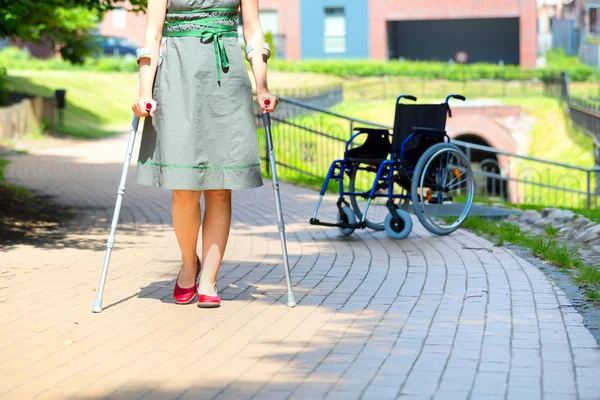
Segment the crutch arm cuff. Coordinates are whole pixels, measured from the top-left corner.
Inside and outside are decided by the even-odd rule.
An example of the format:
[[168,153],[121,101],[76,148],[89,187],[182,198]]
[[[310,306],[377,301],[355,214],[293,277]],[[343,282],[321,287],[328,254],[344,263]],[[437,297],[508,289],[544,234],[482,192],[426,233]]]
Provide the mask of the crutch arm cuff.
[[[271,51],[270,47],[268,43],[264,42],[263,44],[263,48],[266,52],[266,58],[269,59],[271,55]],[[249,62],[250,57],[250,53],[254,50],[253,46],[251,43],[246,46],[246,58]]]
[[151,58],[151,50],[146,48],[143,48],[136,50],[136,54],[137,62],[139,65],[140,60],[143,58]]

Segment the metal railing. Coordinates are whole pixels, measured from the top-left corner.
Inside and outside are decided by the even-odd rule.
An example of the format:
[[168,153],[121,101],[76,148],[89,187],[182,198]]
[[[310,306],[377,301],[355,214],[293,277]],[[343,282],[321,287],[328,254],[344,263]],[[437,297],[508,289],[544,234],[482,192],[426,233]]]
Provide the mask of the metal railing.
[[600,103],[588,100],[577,98],[569,98],[568,103],[571,118],[574,124],[594,137],[600,134]]
[[[476,195],[517,203],[578,208],[598,208],[600,201],[600,168],[587,168],[520,155],[470,143],[455,140],[451,141],[464,150],[472,164],[476,181]],[[345,144],[356,127],[377,127],[393,130],[391,127],[346,116],[295,100],[281,97],[281,108],[272,116],[274,141],[277,162],[282,179],[290,181],[321,184],[332,161],[343,157]],[[263,164],[268,172],[266,145],[263,135],[259,135]]]
[[[470,77],[467,72],[457,76],[453,80],[441,79],[428,75],[405,77],[392,77],[386,76],[345,83],[344,88],[344,100],[382,100],[394,97],[399,93],[409,93],[420,98],[435,98],[444,97],[449,93],[460,93],[468,98],[485,97],[511,97],[544,96],[559,97],[564,96],[564,77],[558,74],[540,77],[536,74],[521,70],[518,74],[513,73],[502,76],[491,76],[487,79],[475,78]],[[573,95],[584,97],[600,97],[600,80],[583,82],[569,82],[569,88]]]

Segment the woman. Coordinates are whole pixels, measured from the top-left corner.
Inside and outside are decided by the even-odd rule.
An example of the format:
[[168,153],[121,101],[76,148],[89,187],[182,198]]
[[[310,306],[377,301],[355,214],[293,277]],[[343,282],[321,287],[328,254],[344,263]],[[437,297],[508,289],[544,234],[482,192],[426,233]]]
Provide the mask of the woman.
[[[216,282],[229,234],[231,218],[231,190],[253,188],[262,186],[256,129],[252,106],[252,89],[237,35],[238,12],[241,8],[244,36],[247,46],[247,59],[251,65],[256,83],[257,100],[263,112],[273,112],[278,100],[268,91],[266,62],[269,54],[259,20],[258,0],[149,0],[144,48],[138,54],[140,74],[140,88],[137,100],[132,107],[135,114],[147,118],[144,126],[137,171],[137,183],[172,189],[172,216],[175,232],[182,255],[182,263],[174,289],[174,297],[177,304],[190,304],[198,294],[198,307],[219,307],[221,301],[217,293]],[[206,207],[203,221],[201,262],[196,250],[201,222],[200,198],[203,193]],[[165,28],[166,44],[163,54],[159,57],[163,28]],[[145,103],[153,104],[150,113],[145,112]],[[264,104],[266,99],[272,100],[267,108]]]

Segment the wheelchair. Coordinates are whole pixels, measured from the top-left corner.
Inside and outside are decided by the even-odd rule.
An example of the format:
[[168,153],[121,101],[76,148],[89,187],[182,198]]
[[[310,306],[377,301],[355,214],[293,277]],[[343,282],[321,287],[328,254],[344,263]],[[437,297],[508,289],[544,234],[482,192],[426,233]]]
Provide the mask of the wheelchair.
[[[417,97],[403,94],[396,99],[395,119],[393,130],[358,127],[354,129],[356,133],[346,142],[344,158],[332,162],[320,193],[310,224],[324,226],[337,227],[342,235],[349,236],[357,229],[368,228],[377,231],[385,231],[388,236],[394,239],[406,238],[411,232],[413,223],[409,212],[411,208],[419,221],[427,230],[436,235],[447,235],[458,229],[470,213],[474,195],[474,184],[473,173],[468,158],[456,145],[452,144],[445,130],[446,118],[453,115],[449,104],[450,98],[465,101],[465,96],[450,94],[442,104],[403,104],[402,99],[417,102]],[[337,202],[337,222],[323,222],[318,219],[318,211],[332,179],[339,182],[339,198]],[[355,144],[361,136],[364,140],[363,144]],[[346,177],[348,182],[348,189],[343,185]]]

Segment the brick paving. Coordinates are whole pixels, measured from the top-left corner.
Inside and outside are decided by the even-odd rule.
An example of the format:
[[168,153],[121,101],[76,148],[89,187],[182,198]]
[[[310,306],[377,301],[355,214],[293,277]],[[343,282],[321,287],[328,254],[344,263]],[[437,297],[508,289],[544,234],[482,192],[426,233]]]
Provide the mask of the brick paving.
[[[515,254],[464,231],[443,238],[431,236],[415,220],[415,229],[407,240],[393,241],[383,233],[363,231],[342,239],[336,230],[312,227],[307,223],[318,195],[313,191],[283,184],[282,189],[293,281],[299,305],[294,310],[285,307],[285,287],[271,186],[267,180],[264,188],[234,193],[234,225],[218,284],[225,304],[215,311],[173,304],[171,295],[179,264],[179,254],[170,223],[170,192],[136,185],[131,173],[104,297],[105,312],[94,315],[91,310],[100,274],[126,139],[122,137],[15,156],[6,171],[8,181],[45,192],[82,210],[59,241],[51,239],[42,245],[18,245],[0,255],[0,397],[11,399],[43,398],[244,399],[600,399],[600,348],[563,292],[537,268]],[[324,205],[323,215],[335,215],[333,201]]]

